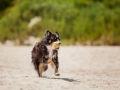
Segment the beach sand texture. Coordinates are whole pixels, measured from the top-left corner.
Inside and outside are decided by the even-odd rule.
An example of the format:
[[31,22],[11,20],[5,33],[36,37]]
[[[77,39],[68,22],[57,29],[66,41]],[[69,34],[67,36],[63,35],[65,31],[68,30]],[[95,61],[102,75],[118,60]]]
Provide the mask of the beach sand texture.
[[120,47],[118,46],[110,47],[112,46],[61,46],[60,50],[59,51],[59,64],[60,62],[59,68],[60,76],[56,76],[54,75],[54,71],[49,65],[49,67],[47,71],[43,73],[43,77],[42,78],[38,77],[37,73],[35,71],[33,66],[31,62],[31,51],[33,47],[31,46],[0,46],[0,90],[120,90]]

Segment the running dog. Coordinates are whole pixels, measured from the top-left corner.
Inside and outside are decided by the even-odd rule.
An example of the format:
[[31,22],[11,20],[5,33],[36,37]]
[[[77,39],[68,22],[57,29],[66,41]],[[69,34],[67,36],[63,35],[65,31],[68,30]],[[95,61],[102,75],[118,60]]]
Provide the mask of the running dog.
[[50,64],[50,65],[55,71],[55,73],[53,73],[57,76],[61,76],[60,75],[58,72],[59,65],[58,58],[58,51],[60,47],[60,43],[61,45],[60,41],[59,34],[58,32],[52,33],[48,30],[47,30],[44,36],[40,42],[36,43],[37,44],[33,47],[32,54],[32,62],[34,66],[34,67],[38,74],[40,78],[41,76],[42,78],[42,73],[48,69],[48,64]]

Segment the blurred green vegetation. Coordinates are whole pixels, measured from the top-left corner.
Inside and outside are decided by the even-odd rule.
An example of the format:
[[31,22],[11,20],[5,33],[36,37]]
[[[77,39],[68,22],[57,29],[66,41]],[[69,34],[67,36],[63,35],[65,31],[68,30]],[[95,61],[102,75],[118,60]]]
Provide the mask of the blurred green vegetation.
[[[62,44],[66,45],[73,44],[73,45],[78,44],[87,45],[85,44],[96,45],[120,45],[120,0],[69,0],[2,0],[5,2],[0,1],[0,7],[3,7],[0,11],[0,41],[3,42],[8,39],[10,40],[14,40],[18,39],[22,45],[24,39],[28,38],[29,36],[42,37],[44,33],[47,29],[51,30],[52,32],[57,31],[60,33],[61,41],[62,39]],[[33,27],[29,28],[28,25],[31,19],[32,18],[37,17],[35,16],[41,17],[41,21],[40,21],[33,26]]]

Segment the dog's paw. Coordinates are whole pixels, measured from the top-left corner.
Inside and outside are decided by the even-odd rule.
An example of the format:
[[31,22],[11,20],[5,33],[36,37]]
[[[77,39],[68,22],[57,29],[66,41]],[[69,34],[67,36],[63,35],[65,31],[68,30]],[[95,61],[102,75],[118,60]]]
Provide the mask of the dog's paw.
[[60,74],[59,73],[55,73],[55,76],[60,76]]

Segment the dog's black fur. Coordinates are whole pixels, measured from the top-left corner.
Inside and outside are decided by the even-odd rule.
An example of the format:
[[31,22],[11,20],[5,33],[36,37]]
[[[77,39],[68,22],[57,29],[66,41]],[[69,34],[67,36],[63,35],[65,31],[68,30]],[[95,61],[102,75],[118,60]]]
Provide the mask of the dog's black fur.
[[[42,77],[42,72],[47,70],[48,66],[47,64],[51,64],[51,66],[55,68],[55,73],[57,73],[56,76],[59,76],[58,71],[59,66],[58,57],[58,49],[60,48],[52,48],[52,44],[57,41],[60,41],[59,35],[58,32],[56,32],[53,34],[48,30],[47,30],[44,36],[40,42],[36,43],[37,44],[33,47],[32,54],[32,62],[34,66],[36,71],[37,71],[39,76]],[[58,43],[60,46],[60,42]],[[51,52],[51,56],[50,54]],[[54,63],[54,67],[53,65]],[[49,49],[50,48],[52,49]]]

